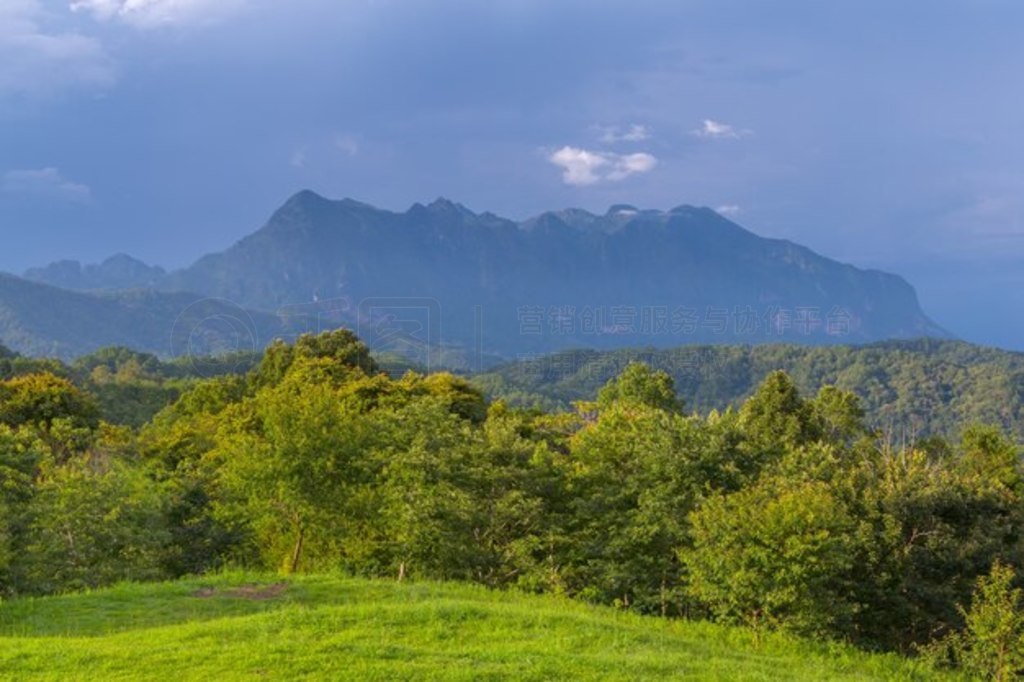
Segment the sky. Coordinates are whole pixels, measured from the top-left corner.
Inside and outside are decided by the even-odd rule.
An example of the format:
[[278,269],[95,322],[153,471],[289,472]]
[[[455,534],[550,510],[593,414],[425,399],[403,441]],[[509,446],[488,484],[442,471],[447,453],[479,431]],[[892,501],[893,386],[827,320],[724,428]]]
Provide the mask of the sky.
[[926,313],[965,340],[1024,350],[1024,45],[1024,4],[1013,0],[805,1],[487,0],[0,0],[0,270],[16,272],[65,257],[93,263],[119,251],[174,269],[252,233],[295,191],[308,188],[332,198],[350,197],[396,211],[443,195],[476,210],[522,219],[553,208],[578,207],[601,213],[616,202],[663,210],[682,204],[712,207],[758,234],[796,241],[834,259],[902,274],[916,287]]

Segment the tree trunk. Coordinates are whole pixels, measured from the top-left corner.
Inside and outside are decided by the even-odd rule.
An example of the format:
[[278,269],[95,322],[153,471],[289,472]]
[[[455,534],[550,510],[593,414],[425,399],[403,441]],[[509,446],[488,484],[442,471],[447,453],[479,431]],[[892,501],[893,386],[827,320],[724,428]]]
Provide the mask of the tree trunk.
[[300,524],[299,526],[295,544],[293,549],[289,573],[296,573],[298,570],[304,543],[304,529]]

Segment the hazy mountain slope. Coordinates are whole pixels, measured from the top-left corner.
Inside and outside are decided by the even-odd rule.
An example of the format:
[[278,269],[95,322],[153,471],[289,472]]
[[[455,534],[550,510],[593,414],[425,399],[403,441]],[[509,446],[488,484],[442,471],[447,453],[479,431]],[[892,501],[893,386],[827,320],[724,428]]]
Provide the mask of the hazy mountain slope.
[[508,355],[578,346],[613,347],[642,344],[669,346],[692,342],[759,342],[783,339],[815,344],[946,335],[921,312],[914,289],[898,276],[837,263],[790,242],[760,238],[710,210],[683,206],[665,213],[615,206],[603,217],[577,210],[548,213],[519,224],[442,200],[401,213],[380,210],[352,200],[330,201],[310,192],[300,192],[279,209],[263,228],[221,253],[210,255],[163,280],[161,287],[220,296],[254,309],[272,310],[284,305],[341,297],[353,312],[368,298],[377,306],[422,307],[440,315],[439,334],[449,341],[474,345],[478,315],[482,315],[482,347]]
[[115,290],[149,288],[156,287],[167,274],[163,268],[149,265],[126,254],[117,254],[99,264],[83,265],[77,261],[70,260],[58,261],[44,267],[28,269],[23,275],[24,278],[36,282],[73,290]]
[[[343,324],[355,327],[371,346],[385,352],[429,348],[461,346],[472,367],[488,356],[518,357],[576,347],[613,348],[645,345],[669,347],[693,343],[760,343],[785,341],[815,345],[948,335],[923,314],[912,286],[898,276],[838,263],[791,242],[761,238],[706,208],[682,206],[670,211],[645,211],[621,204],[601,216],[577,209],[549,212],[518,224],[488,213],[478,214],[444,199],[397,214],[349,199],[334,202],[306,190],[290,198],[263,227],[222,252],[204,256],[189,268],[169,274],[123,255],[91,267],[65,261],[27,272],[32,279],[72,289],[115,290],[141,287],[221,298],[241,308],[280,315],[290,327],[313,332]],[[21,349],[75,346],[79,341],[56,335],[63,327],[30,324],[8,313],[8,329],[30,328]],[[112,341],[123,345],[135,332],[110,326]]]
[[268,339],[283,332],[280,322],[272,316],[248,312],[223,301],[210,300],[195,294],[142,291],[101,294],[75,292],[33,282],[0,273],[0,342],[11,349],[28,355],[49,356],[66,359],[82,355],[106,346],[126,346],[164,356],[261,348]]

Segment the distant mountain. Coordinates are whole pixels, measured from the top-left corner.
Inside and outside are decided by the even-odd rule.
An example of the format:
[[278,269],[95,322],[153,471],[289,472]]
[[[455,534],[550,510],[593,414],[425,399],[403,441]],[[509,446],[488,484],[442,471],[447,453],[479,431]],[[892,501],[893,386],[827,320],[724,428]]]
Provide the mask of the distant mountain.
[[397,213],[349,199],[332,201],[305,190],[290,198],[261,229],[222,252],[205,256],[189,267],[169,274],[123,255],[95,267],[62,262],[26,273],[29,278],[64,288],[102,290],[153,288],[166,292],[185,291],[226,300],[241,308],[277,315],[289,328],[315,331],[340,324],[352,325],[376,349],[428,357],[423,348],[460,348],[463,358],[514,357],[577,347],[610,348],[644,345],[667,347],[690,343],[760,343],[786,341],[812,345],[860,343],[893,338],[948,337],[921,311],[914,288],[898,276],[838,263],[788,241],[761,238],[707,208],[680,206],[667,212],[616,204],[604,216],[574,209],[546,213],[519,223],[442,199]]
[[641,210],[627,205],[614,206],[603,216],[576,209],[547,213],[518,224],[489,213],[478,214],[443,198],[398,214],[352,200],[331,201],[306,190],[290,198],[259,231],[163,280],[161,287],[216,295],[253,309],[274,310],[282,306],[335,299],[356,315],[372,337],[391,320],[406,317],[424,338],[432,334],[467,347],[477,346],[506,356],[576,347],[673,346],[685,343],[754,343],[785,340],[811,344],[856,343],[885,339],[948,335],[923,314],[913,288],[900,277],[838,263],[788,241],[761,238],[707,208],[681,206],[670,211]]
[[782,369],[790,374],[804,393],[813,396],[823,385],[836,385],[859,395],[870,423],[898,438],[909,439],[931,435],[958,436],[960,429],[972,422],[997,424],[1024,442],[1024,353],[987,348],[957,341],[919,340],[885,342],[856,347],[837,346],[819,347],[768,344],[756,346],[689,346],[670,349],[624,349],[612,351],[568,351],[531,360],[505,364],[472,378],[491,398],[502,398],[514,405],[565,409],[576,400],[593,400],[601,387],[634,360],[669,373],[688,409],[700,412],[740,405],[773,370]]
[[107,346],[124,346],[165,356],[221,354],[225,352],[259,350],[270,339],[288,333],[280,319],[271,315],[244,310],[227,302],[192,294],[145,291],[97,294],[70,291],[0,273],[0,343],[21,354],[71,359]]
[[80,262],[71,260],[58,261],[45,267],[27,270],[23,275],[24,279],[67,289],[78,290],[119,290],[152,288],[157,287],[167,274],[163,268],[149,265],[126,254],[118,254],[109,258],[100,264],[83,266]]

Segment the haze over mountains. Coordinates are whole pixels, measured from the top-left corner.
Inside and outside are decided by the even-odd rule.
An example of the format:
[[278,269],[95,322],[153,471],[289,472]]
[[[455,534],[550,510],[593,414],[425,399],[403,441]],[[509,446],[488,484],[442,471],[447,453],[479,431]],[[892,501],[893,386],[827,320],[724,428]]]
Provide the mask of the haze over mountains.
[[[921,311],[914,288],[898,276],[835,262],[789,241],[761,238],[711,210],[685,206],[662,212],[618,204],[602,216],[574,209],[546,213],[519,223],[441,199],[398,214],[349,199],[332,201],[305,190],[290,198],[260,229],[224,251],[202,257],[188,268],[170,273],[122,254],[89,267],[67,260],[0,280],[0,342],[25,352],[81,353],[122,338],[122,343],[166,355],[176,351],[170,338],[180,312],[203,297],[220,299],[210,316],[199,318],[200,336],[224,332],[220,342],[202,341],[201,347],[260,346],[271,338],[343,325],[355,327],[378,349],[403,350],[442,343],[474,354],[513,357],[577,347],[674,346],[689,343],[753,343],[786,341],[810,344],[859,343],[886,339],[949,336]],[[94,315],[81,312],[94,306],[107,312]]]

